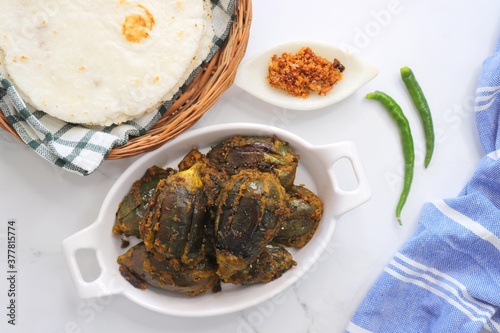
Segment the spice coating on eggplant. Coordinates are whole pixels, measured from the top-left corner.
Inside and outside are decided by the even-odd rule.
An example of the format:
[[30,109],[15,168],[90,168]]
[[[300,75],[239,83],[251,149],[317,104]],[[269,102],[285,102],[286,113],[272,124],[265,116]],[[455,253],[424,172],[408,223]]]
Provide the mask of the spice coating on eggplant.
[[293,259],[291,254],[287,251],[285,247],[279,244],[269,243],[253,262],[251,263],[244,269],[236,272],[222,282],[245,285],[259,283],[268,283],[282,276],[284,273],[297,264]]
[[118,257],[117,261],[120,266],[120,274],[135,287],[141,289],[145,289],[148,284],[155,287],[194,296],[205,292],[212,289],[218,289],[220,282],[216,272],[216,264],[207,257],[203,258],[197,265],[191,268],[181,264],[176,259],[159,261],[151,253],[147,251],[144,243],[140,243],[129,249],[130,250]]
[[305,187],[294,185],[290,191],[288,191],[290,213],[283,224],[274,240],[275,241],[284,245],[297,248],[302,248],[310,241],[318,227],[323,214],[323,203],[317,195]]
[[216,239],[216,255],[219,266],[218,273],[222,279],[228,278],[235,272],[244,268],[253,261],[266,246],[276,235],[283,222],[284,218],[288,215],[287,196],[278,179],[272,174],[249,169],[240,172],[230,178],[225,187],[221,192],[218,199],[218,208],[215,221]]
[[197,163],[199,166],[199,172],[207,199],[207,207],[213,218],[216,210],[216,201],[219,194],[229,177],[225,170],[219,169],[203,154],[196,148],[192,148],[190,152],[179,162],[178,167],[180,171],[187,170]]
[[160,260],[171,259],[178,259],[183,263],[189,265],[195,265],[204,257],[203,245],[205,222],[207,217],[206,210],[206,200],[201,179],[199,173],[199,166],[195,165],[189,169],[176,173],[160,181],[151,200],[146,217],[140,224],[140,232],[147,250],[153,253],[156,259]]
[[166,178],[177,171],[171,168],[164,169],[156,166],[151,166],[139,180],[135,181],[128,193],[120,203],[116,214],[115,223],[112,230],[113,234],[119,235],[140,237],[139,226],[139,222],[143,220],[149,205],[149,201],[153,194],[156,187],[160,180]]
[[279,179],[282,185],[286,189],[290,189],[295,179],[296,171],[300,157],[296,154],[286,142],[280,140],[275,136],[270,137],[248,136],[234,136],[213,147],[207,154],[207,156],[211,162],[225,170],[229,175],[233,175],[244,169],[254,168],[260,171],[274,173]]

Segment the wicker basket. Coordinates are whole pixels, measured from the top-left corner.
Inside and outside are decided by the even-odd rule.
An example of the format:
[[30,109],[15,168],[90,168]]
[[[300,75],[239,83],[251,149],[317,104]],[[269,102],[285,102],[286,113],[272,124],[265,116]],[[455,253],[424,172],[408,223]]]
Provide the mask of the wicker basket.
[[[238,0],[234,7],[235,18],[226,41],[205,67],[194,79],[181,96],[172,105],[152,129],[142,136],[131,138],[125,145],[112,149],[106,159],[119,159],[133,156],[156,149],[163,144],[193,126],[203,115],[233,83],[236,71],[245,53],[248,41],[252,15],[251,0]],[[0,126],[21,140],[19,136],[6,120],[4,116],[0,111]]]

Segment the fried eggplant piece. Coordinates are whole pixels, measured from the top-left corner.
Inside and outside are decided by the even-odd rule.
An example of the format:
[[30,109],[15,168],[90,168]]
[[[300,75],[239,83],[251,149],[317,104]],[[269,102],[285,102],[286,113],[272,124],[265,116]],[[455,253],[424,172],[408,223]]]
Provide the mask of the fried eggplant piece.
[[184,157],[178,165],[179,171],[187,170],[197,163],[200,167],[199,168],[200,175],[207,198],[207,207],[213,218],[216,210],[216,200],[225,183],[229,177],[225,171],[219,169],[202,153],[196,148],[192,148],[190,152]]
[[279,179],[282,185],[286,189],[290,189],[294,181],[299,158],[287,143],[280,140],[275,136],[266,137],[256,136],[234,136],[213,147],[206,155],[212,163],[223,169],[230,175],[236,174],[243,169],[254,168],[260,171],[274,173]]
[[220,290],[220,282],[216,272],[216,263],[205,256],[196,266],[191,268],[181,264],[176,259],[159,261],[151,253],[147,251],[145,245],[141,242],[128,250],[127,252],[118,257],[117,261],[120,266],[119,268],[121,275],[135,287],[141,289],[146,289],[148,285],[167,290],[194,296],[210,290],[216,291]]
[[178,172],[160,181],[150,202],[146,217],[140,224],[140,232],[147,250],[153,253],[157,260],[177,259],[184,264],[194,266],[204,257],[204,234],[207,215],[206,210],[206,197],[203,190],[203,186],[199,171],[199,165],[195,165],[189,169]]
[[319,224],[323,214],[323,203],[317,195],[305,187],[294,185],[290,191],[288,191],[289,199],[288,203],[290,208],[289,215],[285,220],[274,240],[275,241],[284,245],[297,248],[302,248],[308,243],[313,236]]
[[140,238],[139,223],[144,217],[149,205],[149,201],[153,194],[156,187],[160,180],[166,178],[176,172],[173,168],[168,168],[164,169],[156,166],[153,166],[146,170],[145,174],[138,180],[134,182],[129,192],[120,203],[116,213],[115,222],[112,231],[114,235],[123,235],[127,237],[134,236]]
[[279,244],[269,243],[259,255],[255,261],[242,270],[238,271],[228,278],[222,281],[227,283],[247,285],[247,284],[266,283],[270,282],[282,276],[284,273],[297,264],[285,247]]
[[245,268],[253,262],[271,240],[275,237],[288,213],[287,200],[287,195],[276,176],[270,173],[261,172],[251,168],[240,172],[230,178],[221,192],[218,199],[218,208],[215,221],[216,241],[216,257],[219,265],[218,274],[222,279],[226,279],[236,272]]

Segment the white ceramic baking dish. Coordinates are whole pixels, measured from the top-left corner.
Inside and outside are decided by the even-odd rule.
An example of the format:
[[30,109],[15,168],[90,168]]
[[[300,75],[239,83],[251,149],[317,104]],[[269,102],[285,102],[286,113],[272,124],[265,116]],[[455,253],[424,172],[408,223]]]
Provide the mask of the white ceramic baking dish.
[[[64,240],[62,245],[69,269],[79,295],[84,298],[121,294],[140,305],[155,311],[166,314],[190,317],[199,317],[225,314],[248,308],[272,297],[297,281],[319,257],[330,241],[337,222],[340,216],[367,201],[371,196],[371,191],[355,146],[350,142],[341,142],[318,146],[312,145],[295,135],[282,129],[258,124],[237,123],[211,126],[189,131],[168,142],[157,150],[145,155],[132,164],[119,178],[110,190],[105,199],[95,222],[88,227]],[[221,293],[208,293],[193,297],[165,291],[151,287],[145,290],[136,289],[120,275],[116,258],[126,251],[121,248],[121,239],[111,233],[117,207],[135,180],[139,179],[150,166],[155,165],[176,167],[179,160],[194,146],[204,151],[222,140],[237,135],[258,135],[265,136],[274,135],[287,142],[301,157],[295,183],[304,184],[318,195],[324,202],[324,213],[323,218],[313,239],[303,249],[290,251],[298,264],[278,279],[270,283],[247,286],[236,286],[224,284]],[[76,259],[77,250],[94,250],[101,273],[95,281],[85,281]],[[341,189],[333,168],[334,164],[342,158],[349,160],[357,182],[357,188],[348,191]]]

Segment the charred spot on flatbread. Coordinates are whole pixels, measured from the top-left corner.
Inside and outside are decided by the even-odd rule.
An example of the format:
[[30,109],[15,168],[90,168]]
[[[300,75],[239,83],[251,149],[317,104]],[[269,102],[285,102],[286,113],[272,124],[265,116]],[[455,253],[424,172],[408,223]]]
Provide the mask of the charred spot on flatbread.
[[122,25],[122,34],[127,42],[135,43],[139,43],[143,40],[149,38],[150,32],[155,24],[155,20],[153,15],[148,10],[144,5],[138,4],[137,7],[143,10],[143,14],[131,14],[125,17],[124,21]]

